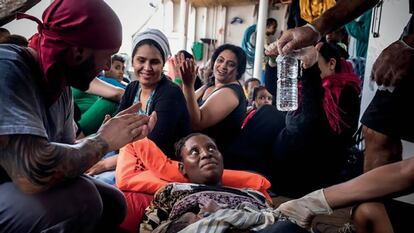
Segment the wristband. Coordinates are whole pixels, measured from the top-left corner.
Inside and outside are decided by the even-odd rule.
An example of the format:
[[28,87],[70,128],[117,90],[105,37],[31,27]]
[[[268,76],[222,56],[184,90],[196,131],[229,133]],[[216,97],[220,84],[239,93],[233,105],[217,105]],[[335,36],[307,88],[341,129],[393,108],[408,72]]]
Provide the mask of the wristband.
[[317,34],[317,42],[318,42],[320,41],[322,37],[320,31],[319,33],[319,29],[318,31],[315,26],[309,23],[308,23],[302,27],[307,27],[309,28]]
[[277,65],[276,61],[276,57],[274,57],[270,56],[269,59],[268,64],[270,65],[268,66],[275,67]]
[[183,84],[183,81],[181,77],[177,76],[176,78],[175,76],[174,83],[175,83],[179,85]]

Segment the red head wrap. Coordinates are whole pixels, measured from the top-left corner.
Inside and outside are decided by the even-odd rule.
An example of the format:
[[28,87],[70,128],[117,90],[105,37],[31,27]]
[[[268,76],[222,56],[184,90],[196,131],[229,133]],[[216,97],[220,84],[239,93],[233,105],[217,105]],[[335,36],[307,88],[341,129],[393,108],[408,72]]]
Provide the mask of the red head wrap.
[[352,64],[342,58],[340,62],[341,66],[340,72],[332,75],[326,76],[322,81],[323,88],[325,89],[325,93],[323,103],[324,109],[328,119],[330,125],[332,129],[335,133],[340,134],[344,128],[348,128],[350,127],[342,118],[340,113],[345,113],[339,106],[340,97],[344,87],[349,86],[353,88],[358,95],[361,91],[361,81],[359,77],[355,74],[352,68]]
[[27,18],[38,22],[38,32],[30,40],[29,46],[37,51],[44,78],[40,81],[46,90],[46,96],[49,103],[53,103],[59,97],[67,83],[64,71],[66,66],[62,60],[65,53],[70,46],[75,46],[99,50],[108,49],[117,49],[121,46],[122,38],[122,27],[118,17],[110,7],[102,0],[55,0],[51,4],[44,12],[42,16],[43,23],[38,19],[32,16],[19,13],[18,18]]

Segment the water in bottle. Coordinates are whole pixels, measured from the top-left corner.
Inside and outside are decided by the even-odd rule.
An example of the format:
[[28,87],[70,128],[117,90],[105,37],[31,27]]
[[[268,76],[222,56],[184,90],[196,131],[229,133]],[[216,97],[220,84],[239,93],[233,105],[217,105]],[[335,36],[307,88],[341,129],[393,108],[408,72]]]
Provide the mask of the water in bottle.
[[295,111],[298,107],[298,89],[297,82],[298,78],[299,64],[298,60],[294,57],[289,55],[281,56],[279,55],[276,60],[277,64],[277,73],[278,71],[277,80],[277,92],[276,101],[277,109],[281,111]]

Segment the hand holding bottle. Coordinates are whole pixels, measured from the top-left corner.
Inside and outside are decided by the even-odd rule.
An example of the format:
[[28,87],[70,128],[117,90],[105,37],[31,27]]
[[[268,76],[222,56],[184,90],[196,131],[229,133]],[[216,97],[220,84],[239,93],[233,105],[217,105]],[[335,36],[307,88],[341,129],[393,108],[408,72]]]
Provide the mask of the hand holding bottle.
[[300,49],[304,47],[316,44],[321,38],[321,34],[311,24],[307,24],[307,25],[288,30],[283,33],[281,37],[277,41],[277,49],[279,54],[284,55],[288,54],[295,50]]

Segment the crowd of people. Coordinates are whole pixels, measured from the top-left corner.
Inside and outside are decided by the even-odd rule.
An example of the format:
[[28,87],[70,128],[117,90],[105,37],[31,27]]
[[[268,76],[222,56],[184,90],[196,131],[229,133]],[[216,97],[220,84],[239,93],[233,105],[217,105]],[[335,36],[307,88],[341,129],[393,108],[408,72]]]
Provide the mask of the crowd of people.
[[[412,17],[400,38],[383,50],[374,63],[371,78],[380,86],[393,86],[393,92],[381,87],[361,117],[365,148],[363,174],[346,181],[343,172],[360,116],[361,73],[355,72],[355,64],[349,56],[344,34],[362,37],[358,56],[366,57],[366,35],[372,8],[379,0],[339,1],[310,22],[285,31],[277,41],[265,45],[264,78],[243,80],[249,58],[241,47],[231,44],[222,44],[215,49],[207,64],[199,70],[192,55],[184,50],[172,54],[167,36],[159,29],[148,29],[133,36],[131,58],[117,54],[122,42],[121,22],[113,10],[102,0],[55,0],[45,11],[41,21],[23,13],[19,17],[36,21],[39,31],[28,40],[5,29],[0,29],[0,97],[3,102],[0,107],[0,232],[118,232],[122,230],[145,232],[205,232],[209,229],[215,232],[301,233],[310,230],[312,221],[316,215],[332,213],[335,208],[354,205],[352,217],[357,232],[404,232],[405,225],[397,222],[386,199],[413,189],[414,158],[402,160],[402,140],[414,142],[414,128],[408,102],[412,83],[414,51],[414,22]],[[287,113],[277,110],[274,104],[276,92],[274,85],[267,85],[270,77],[276,77],[275,57],[293,53],[301,62],[298,109]],[[137,214],[132,200],[127,198],[130,193],[149,195]],[[275,209],[269,194],[292,198]],[[131,59],[135,81],[125,76],[125,61]],[[273,35],[278,25],[277,21],[270,19],[266,24]],[[125,219],[134,219],[131,229],[122,229]],[[362,20],[351,21],[362,14]]]

